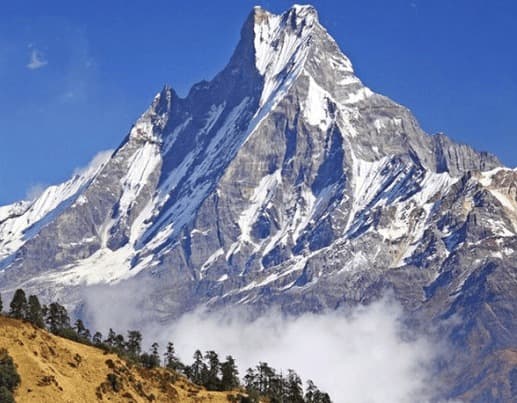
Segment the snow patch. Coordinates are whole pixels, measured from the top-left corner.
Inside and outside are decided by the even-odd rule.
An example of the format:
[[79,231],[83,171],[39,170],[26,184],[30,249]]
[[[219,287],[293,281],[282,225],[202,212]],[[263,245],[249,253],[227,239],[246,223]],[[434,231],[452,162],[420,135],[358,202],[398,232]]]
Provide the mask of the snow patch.
[[200,271],[203,272],[207,270],[214,262],[216,262],[219,257],[224,255],[224,250],[225,249],[221,248],[217,250],[205,261],[205,262],[202,266]]
[[239,218],[238,223],[241,233],[240,239],[242,242],[253,243],[250,233],[253,225],[258,217],[261,207],[265,206],[272,196],[274,190],[278,184],[282,182],[281,171],[280,169],[271,174],[264,176],[260,181],[258,185],[254,190],[253,194],[250,199],[250,204],[248,208],[242,212]]
[[100,249],[87,259],[80,260],[70,265],[64,267],[62,271],[46,274],[43,280],[52,282],[58,285],[69,286],[74,286],[116,283],[120,281],[131,277],[137,274],[141,270],[137,269],[131,269],[131,261],[134,255],[134,251],[130,246],[126,246],[115,251],[108,249]]
[[321,88],[310,75],[308,75],[309,85],[308,94],[305,103],[305,107],[303,110],[304,115],[309,124],[319,127],[323,131],[327,131],[331,123],[331,119],[327,107],[329,99],[328,93]]

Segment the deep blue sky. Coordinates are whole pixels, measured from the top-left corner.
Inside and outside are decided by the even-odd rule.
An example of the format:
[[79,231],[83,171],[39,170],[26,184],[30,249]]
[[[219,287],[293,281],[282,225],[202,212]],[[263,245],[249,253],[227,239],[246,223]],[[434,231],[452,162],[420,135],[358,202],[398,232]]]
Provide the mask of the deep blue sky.
[[[219,1],[110,1],[58,2],[34,0],[1,5],[0,26],[0,205],[25,197],[41,185],[54,184],[67,179],[77,167],[84,166],[99,151],[116,147],[124,137],[131,125],[165,83],[172,85],[180,94],[185,94],[194,82],[213,77],[227,62],[238,40],[241,26],[254,4],[259,4],[277,13],[289,8],[292,2],[284,0],[258,2],[245,0]],[[409,107],[416,115],[424,129],[431,133],[442,131],[459,141],[496,154],[508,165],[517,166],[517,0],[373,0],[357,1],[335,0],[314,0],[322,22],[351,59],[360,78],[373,89]]]

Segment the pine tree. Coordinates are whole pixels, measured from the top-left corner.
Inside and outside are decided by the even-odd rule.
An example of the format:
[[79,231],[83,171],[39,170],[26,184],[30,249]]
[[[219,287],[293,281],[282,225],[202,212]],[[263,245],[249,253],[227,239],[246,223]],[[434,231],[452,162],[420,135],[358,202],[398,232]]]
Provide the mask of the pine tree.
[[317,391],[315,395],[315,403],[332,403],[332,402],[329,395],[326,393],[325,393],[318,390]]
[[286,381],[281,372],[280,374],[277,374],[270,379],[269,384],[268,394],[270,397],[272,402],[282,402],[286,401],[287,393],[287,388]]
[[142,336],[140,332],[138,331],[128,331],[128,339],[126,345],[126,350],[129,356],[134,359],[137,360],[141,353],[141,348]]
[[159,367],[161,363],[159,352],[159,344],[156,342],[154,342],[151,347],[151,357],[153,368],[155,367]]
[[307,381],[307,386],[305,396],[305,402],[308,403],[315,403],[315,395],[317,391],[317,388],[311,379]]
[[3,304],[1,294],[0,295],[0,314],[2,314],[3,308]]
[[193,357],[194,361],[190,368],[190,380],[194,383],[201,385],[203,384],[203,375],[206,371],[206,366],[203,361],[203,356],[200,350],[196,350]]
[[107,338],[104,341],[105,344],[110,348],[114,348],[115,346],[115,342],[116,334],[112,328],[110,328],[109,331]]
[[125,353],[126,351],[126,344],[124,338],[125,337],[121,334],[117,334],[114,339],[114,349],[119,353]]
[[184,366],[176,355],[174,345],[172,342],[169,342],[166,351],[164,355],[165,361],[164,359],[164,364],[166,368],[176,371],[180,371],[184,369]]
[[268,364],[264,362],[260,362],[257,368],[257,372],[258,390],[261,394],[265,395],[269,393],[271,388],[271,384],[273,380],[276,376],[275,370],[268,365]]
[[214,351],[207,351],[204,358],[205,358],[208,364],[202,378],[203,378],[203,385],[209,390],[216,390],[220,389],[220,381],[219,377],[220,363],[217,353]]
[[28,300],[27,317],[26,315],[27,320],[37,327],[41,328],[45,327],[42,307],[37,296],[31,295]]
[[92,343],[96,346],[100,346],[102,343],[103,345],[102,336],[102,332],[101,334],[98,330],[93,336],[92,339]]
[[287,398],[289,402],[296,403],[303,403],[304,401],[303,395],[302,382],[299,376],[292,370],[288,370],[287,383]]
[[259,387],[258,386],[258,378],[257,374],[254,369],[250,368],[248,368],[244,377],[244,385],[247,392],[250,393],[254,391],[258,391]]
[[13,298],[10,304],[10,308],[9,315],[10,316],[16,319],[25,319],[27,314],[27,302],[25,292],[21,289],[17,289],[14,294]]
[[227,356],[225,361],[221,365],[221,371],[222,375],[221,380],[221,386],[222,390],[233,390],[239,387],[240,385],[237,366],[232,356]]
[[331,400],[328,394],[320,391],[317,387],[313,382],[312,380],[308,380],[307,382],[307,386],[305,396],[305,402],[308,403],[331,403]]
[[67,311],[65,307],[56,302],[54,302],[49,305],[46,316],[45,320],[48,327],[49,331],[55,334],[70,336],[69,335],[71,328],[70,323],[70,319]]
[[160,366],[159,347],[158,343],[154,342],[152,345],[149,353],[146,352],[140,355],[140,361],[141,365],[145,368],[152,369]]
[[77,319],[74,325],[74,328],[80,341],[85,342],[89,342],[91,337],[91,335],[90,331],[86,327],[81,319]]

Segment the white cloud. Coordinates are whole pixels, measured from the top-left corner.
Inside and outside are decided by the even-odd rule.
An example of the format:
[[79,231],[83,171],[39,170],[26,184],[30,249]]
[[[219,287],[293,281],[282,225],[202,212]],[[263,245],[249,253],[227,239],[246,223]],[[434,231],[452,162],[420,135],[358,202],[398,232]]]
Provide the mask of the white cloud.
[[[252,323],[241,319],[236,311],[231,315],[214,314],[210,315],[196,314],[186,315],[164,333],[174,341],[183,359],[190,363],[192,352],[196,349],[217,351],[223,356],[231,353],[240,365],[241,372],[261,361],[267,362],[274,367],[285,371],[289,368],[295,369],[305,380],[311,379],[324,390],[328,392],[336,403],[352,402],[361,403],[399,403],[424,402],[431,399],[428,381],[432,378],[430,368],[436,353],[430,342],[423,337],[407,340],[402,336],[403,328],[401,324],[402,309],[394,303],[384,300],[365,307],[357,308],[350,313],[332,312],[322,315],[307,314],[297,317],[287,317],[275,312],[270,312]],[[163,346],[166,340],[160,340]]]
[[112,148],[108,150],[104,150],[97,153],[90,161],[87,166],[75,168],[73,172],[73,176],[80,176],[91,170],[95,169],[106,162],[110,158],[114,151]]
[[306,314],[296,317],[290,317],[273,310],[252,321],[246,311],[233,308],[217,313],[197,312],[187,314],[168,325],[162,325],[145,313],[144,306],[148,304],[145,282],[134,281],[118,285],[92,288],[86,295],[86,304],[83,313],[92,329],[100,329],[105,333],[110,326],[123,333],[128,329],[141,329],[147,345],[157,340],[162,347],[169,341],[173,341],[180,356],[185,363],[191,363],[193,353],[197,348],[202,351],[215,350],[222,358],[229,354],[236,358],[242,376],[248,367],[256,366],[261,360],[282,371],[292,368],[297,371],[304,380],[311,379],[323,390],[327,391],[336,403],[352,402],[359,403],[406,403],[431,401],[440,389],[432,370],[433,364],[442,350],[424,336],[409,336],[404,324],[404,314],[400,305],[389,299],[383,299],[368,306],[322,314]]
[[[86,173],[91,170],[94,170],[102,164],[106,162],[113,153],[114,150],[111,149],[98,152],[91,160],[87,166],[74,169],[73,176],[78,175],[82,175]],[[24,200],[31,201],[36,199],[43,194],[43,192],[47,189],[49,185],[41,183],[36,183],[29,186],[25,193]]]
[[44,184],[38,183],[30,185],[26,192],[24,199],[24,200],[31,201],[36,199],[40,196],[41,196],[48,186]]
[[65,67],[65,71],[60,84],[60,93],[58,97],[58,101],[65,104],[84,102],[93,94],[94,94],[98,84],[98,65],[91,53],[88,37],[83,29],[71,29],[67,37],[69,41],[66,52],[68,56],[68,61]]
[[35,70],[43,67],[47,65],[48,61],[44,58],[44,56],[42,52],[38,50],[33,48],[31,50],[29,63],[25,66],[31,70]]

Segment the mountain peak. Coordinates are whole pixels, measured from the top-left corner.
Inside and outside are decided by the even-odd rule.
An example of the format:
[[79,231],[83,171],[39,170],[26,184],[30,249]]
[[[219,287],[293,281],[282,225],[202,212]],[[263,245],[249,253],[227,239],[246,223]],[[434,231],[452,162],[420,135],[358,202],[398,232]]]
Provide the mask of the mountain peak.
[[286,63],[291,62],[294,54],[306,47],[308,38],[313,28],[318,21],[317,13],[313,6],[307,6],[295,5],[282,14],[278,15],[272,13],[259,6],[254,7],[252,14],[252,24],[246,23],[243,29],[246,30],[253,29],[254,44],[257,68],[263,76],[267,67],[276,59],[280,59],[282,66],[278,65],[275,74],[277,74],[281,71],[280,67],[285,67]]
[[[306,5],[294,4],[293,6],[282,14],[282,16],[287,17],[295,17],[301,20],[307,18],[317,19],[318,15],[317,11],[314,6],[310,5]],[[257,19],[265,18],[276,15],[261,6],[256,5],[252,11],[252,15]]]
[[264,79],[264,90],[261,97],[260,106],[265,105],[275,93],[287,88],[302,71],[311,47],[314,28],[318,26],[317,11],[311,6],[296,5],[279,15],[270,12],[261,7],[255,7],[243,28],[241,43],[246,43],[247,47],[252,47],[255,67],[259,74]]
[[311,5],[303,5],[295,4],[285,13],[292,16],[294,15],[298,18],[303,19],[307,18],[314,19],[318,20],[318,14],[316,8]]
[[261,6],[257,6],[259,5],[253,7],[252,14],[255,18],[259,18],[263,17],[268,18],[266,17],[272,14],[267,10]]

